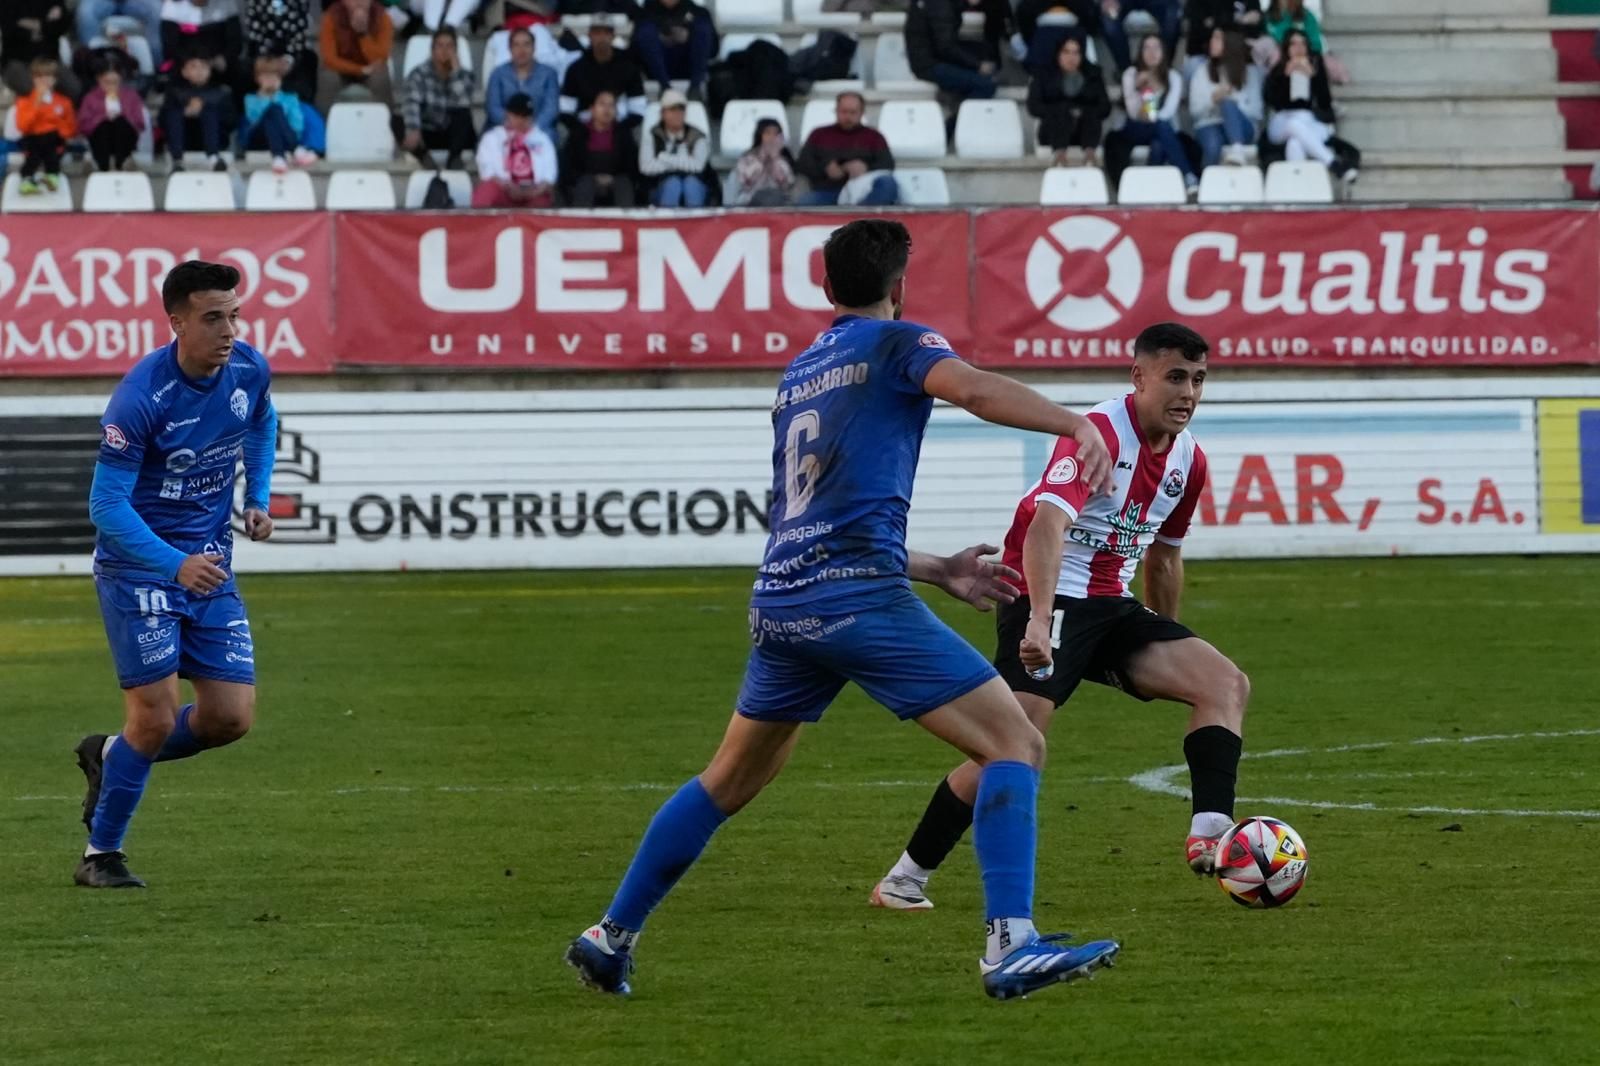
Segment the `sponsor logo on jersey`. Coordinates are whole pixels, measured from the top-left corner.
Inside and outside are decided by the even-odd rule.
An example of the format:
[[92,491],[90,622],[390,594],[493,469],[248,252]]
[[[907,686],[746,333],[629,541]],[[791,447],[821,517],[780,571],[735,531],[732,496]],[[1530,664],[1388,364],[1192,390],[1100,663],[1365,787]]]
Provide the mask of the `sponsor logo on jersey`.
[[1168,476],[1163,485],[1163,492],[1166,497],[1175,499],[1181,496],[1184,490],[1184,480],[1183,471],[1174,469]]
[[172,379],[150,395],[153,402],[158,402],[177,385],[177,379]]
[[175,422],[171,421],[166,423],[164,428],[167,433],[179,428],[198,423],[201,419],[197,416]]
[[235,389],[230,397],[230,408],[237,418],[244,421],[248,412],[249,404],[247,395],[243,389]]
[[951,345],[942,335],[930,331],[921,335],[918,342],[921,346],[934,349],[951,350]]
[[183,479],[180,477],[164,478],[159,494],[161,498],[171,500],[181,500],[183,496]]
[[117,451],[122,451],[127,448],[128,442],[125,436],[118,426],[114,424],[108,424],[104,430],[104,443]]
[[1076,480],[1079,468],[1075,458],[1069,456],[1059,460],[1050,468],[1046,475],[1046,482],[1053,484],[1068,484]]
[[196,454],[193,450],[185,448],[177,450],[167,457],[166,466],[169,471],[175,474],[181,474],[194,466],[197,459]]

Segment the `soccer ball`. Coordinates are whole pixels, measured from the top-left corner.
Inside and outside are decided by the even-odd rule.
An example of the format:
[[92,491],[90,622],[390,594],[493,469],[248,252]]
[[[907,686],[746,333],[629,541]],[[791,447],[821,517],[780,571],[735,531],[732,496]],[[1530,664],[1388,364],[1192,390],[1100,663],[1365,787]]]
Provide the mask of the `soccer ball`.
[[1268,817],[1251,817],[1232,826],[1223,837],[1218,848],[1216,870],[1221,889],[1238,904],[1254,908],[1273,908],[1289,902],[1303,886],[1308,867],[1306,847],[1297,832],[1283,821]]

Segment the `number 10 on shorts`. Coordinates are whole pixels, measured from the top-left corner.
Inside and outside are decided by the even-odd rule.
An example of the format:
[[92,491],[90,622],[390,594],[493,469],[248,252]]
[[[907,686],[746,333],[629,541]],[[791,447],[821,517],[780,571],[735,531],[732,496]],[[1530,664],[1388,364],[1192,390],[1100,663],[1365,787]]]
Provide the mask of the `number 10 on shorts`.
[[[170,613],[170,607],[167,594],[164,590],[139,587],[134,590],[138,603],[141,615],[149,616]],[[1059,611],[1055,630],[1059,633]]]

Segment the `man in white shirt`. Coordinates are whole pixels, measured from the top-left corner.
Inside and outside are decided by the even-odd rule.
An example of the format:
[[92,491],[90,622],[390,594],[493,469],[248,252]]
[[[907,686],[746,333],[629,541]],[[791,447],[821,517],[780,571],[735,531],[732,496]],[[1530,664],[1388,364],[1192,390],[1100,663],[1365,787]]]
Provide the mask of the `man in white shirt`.
[[477,162],[480,181],[474,191],[472,203],[474,208],[501,208],[518,207],[545,208],[554,206],[553,190],[558,176],[557,152],[553,142],[535,125],[532,101],[526,94],[517,93],[505,102],[505,124],[488,129],[479,143]]

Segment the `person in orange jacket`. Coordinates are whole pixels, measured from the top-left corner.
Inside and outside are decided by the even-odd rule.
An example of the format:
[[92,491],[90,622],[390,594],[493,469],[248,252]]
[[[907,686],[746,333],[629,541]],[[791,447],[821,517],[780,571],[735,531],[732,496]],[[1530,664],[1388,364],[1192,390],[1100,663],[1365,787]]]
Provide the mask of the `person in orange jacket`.
[[42,57],[33,59],[30,65],[34,91],[16,101],[16,117],[24,154],[19,191],[25,195],[36,195],[42,190],[37,175],[43,170],[42,185],[53,193],[60,187],[61,161],[67,141],[76,134],[76,114],[71,100],[56,90],[58,63],[53,59]]

